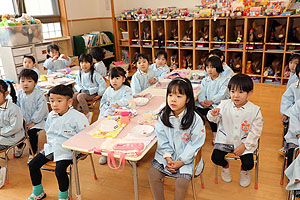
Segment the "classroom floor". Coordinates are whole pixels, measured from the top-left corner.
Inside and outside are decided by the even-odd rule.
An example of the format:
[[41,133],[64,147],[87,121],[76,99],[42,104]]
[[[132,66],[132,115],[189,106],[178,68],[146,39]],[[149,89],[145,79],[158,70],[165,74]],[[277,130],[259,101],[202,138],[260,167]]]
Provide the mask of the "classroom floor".
[[[287,183],[286,177],[283,186],[280,185],[280,176],[283,157],[278,154],[282,140],[282,129],[281,116],[279,110],[280,100],[285,88],[265,85],[255,85],[254,95],[249,99],[261,107],[264,120],[264,125],[260,143],[259,187],[257,191],[254,188],[254,169],[251,173],[252,177],[251,185],[247,188],[243,188],[239,186],[239,175],[240,165],[239,161],[230,161],[233,180],[230,184],[222,181],[219,174],[219,184],[214,184],[214,166],[210,158],[213,148],[211,144],[212,136],[210,129],[207,126],[207,135],[206,142],[203,148],[202,153],[205,164],[205,168],[203,174],[205,185],[205,189],[201,189],[199,177],[196,182],[197,185],[198,199],[207,200],[224,199],[239,200],[237,199],[250,200],[281,200],[286,199],[287,193],[285,186]],[[98,163],[99,156],[95,154],[94,158],[98,180],[93,180],[92,171],[89,158],[79,162],[79,173],[82,196],[84,200],[101,199],[111,200],[128,199],[134,199],[132,168],[126,163],[124,171],[111,170],[107,165],[101,166]],[[3,187],[0,191],[0,199],[6,199],[13,200],[26,199],[31,193],[32,187],[26,162],[28,157],[28,149],[21,159],[9,159],[9,170],[10,184]],[[156,146],[138,163],[139,196],[141,200],[148,200],[153,199],[148,181],[148,171],[151,166],[151,160],[153,159]],[[58,193],[58,185],[54,173],[42,171],[44,189],[47,194],[47,200],[57,199]],[[174,187],[174,179],[167,179],[165,182],[165,199],[173,199]],[[192,199],[191,185],[186,199]],[[73,178],[73,199],[75,199],[75,184]],[[40,147],[45,140],[45,136],[41,136]],[[0,165],[4,165],[4,161],[0,161]]]

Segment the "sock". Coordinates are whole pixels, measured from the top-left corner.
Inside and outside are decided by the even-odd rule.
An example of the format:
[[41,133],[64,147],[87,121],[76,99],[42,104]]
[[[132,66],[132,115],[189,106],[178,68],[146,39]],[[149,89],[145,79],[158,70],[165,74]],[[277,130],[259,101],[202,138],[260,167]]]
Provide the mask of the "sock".
[[43,192],[44,192],[42,184],[35,186],[33,186],[33,192],[32,193],[37,196],[38,196]]
[[227,162],[227,165],[223,168],[229,168],[229,164]]
[[63,192],[59,191],[58,199],[67,199],[68,197],[68,190]]

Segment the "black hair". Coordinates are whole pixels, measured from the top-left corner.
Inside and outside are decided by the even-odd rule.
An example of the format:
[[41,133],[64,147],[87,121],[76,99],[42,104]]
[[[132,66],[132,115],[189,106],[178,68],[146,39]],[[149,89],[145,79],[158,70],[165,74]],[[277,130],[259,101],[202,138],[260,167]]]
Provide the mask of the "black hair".
[[24,59],[27,58],[31,59],[34,64],[36,63],[35,58],[32,56],[25,55],[24,58]]
[[300,79],[299,75],[300,71],[300,61],[296,67],[296,71],[295,69],[296,75],[298,78],[299,79]]
[[288,62],[288,63],[295,59],[299,59],[298,60],[300,64],[300,55],[298,54],[292,54],[289,59]]
[[[59,47],[57,45],[53,44],[49,45],[47,47],[47,51],[48,55],[47,53],[47,59],[51,57],[50,56],[49,54],[51,50],[55,50],[59,52]],[[59,54],[60,56],[60,53]]]
[[4,96],[5,94],[5,92],[8,91],[8,84],[10,87],[10,93],[9,93],[12,98],[13,103],[17,104],[15,103],[17,103],[17,98],[15,89],[12,83],[13,82],[7,81],[3,81],[5,80],[0,79],[0,91]]
[[123,85],[126,85],[130,87],[130,83],[128,81],[126,76],[126,72],[123,68],[119,67],[114,67],[112,68],[111,68],[109,73],[109,77],[112,79],[116,77],[124,77],[125,79],[125,83],[124,81]]
[[38,81],[38,75],[34,70],[30,69],[24,69],[20,72],[19,77],[19,81],[21,78],[30,79],[32,79],[36,84]]
[[184,130],[188,129],[192,124],[195,116],[195,104],[193,90],[191,83],[187,78],[174,78],[169,84],[167,90],[166,101],[166,105],[160,112],[160,118],[164,125],[168,127],[173,128],[173,126],[170,122],[169,119],[172,111],[169,105],[168,104],[168,95],[171,93],[175,93],[179,92],[181,94],[185,94],[187,97],[188,102],[186,104],[186,112],[181,121],[181,129]]
[[219,74],[223,72],[224,71],[222,63],[220,58],[216,56],[212,56],[208,58],[206,62],[205,69],[206,71],[206,67],[210,64],[212,67],[216,68],[217,73]]
[[238,89],[242,91],[244,91],[248,93],[253,90],[253,82],[249,75],[243,74],[235,74],[230,80],[228,84],[228,87],[229,91],[233,89]]
[[104,54],[104,49],[100,47],[94,47],[90,50],[89,54],[98,62],[102,61],[104,57],[105,53]]
[[66,97],[73,98],[73,95],[74,93],[71,87],[61,84],[59,85],[58,85],[54,87],[48,92],[48,96],[50,96],[50,94],[52,94],[61,95]]
[[149,64],[149,59],[147,55],[143,54],[138,54],[135,59],[135,63],[137,63],[139,59],[146,59],[148,62]]
[[224,54],[221,50],[217,49],[214,49],[216,50],[211,50],[213,51],[209,52],[209,56],[214,55],[218,56],[221,60],[222,56],[223,58],[221,61],[224,62],[224,57],[225,58]]
[[[93,60],[92,56],[90,54],[86,54],[84,53],[80,55],[79,60],[79,65],[82,62],[86,62],[90,63],[90,73],[91,71],[90,75],[91,81],[93,84],[93,77],[95,69],[94,67]],[[80,74],[79,72],[80,78],[81,81],[81,67],[80,70]]]
[[159,56],[163,55],[166,60],[167,60],[167,53],[165,51],[161,50],[157,51],[157,53],[155,54],[155,58],[156,60]]

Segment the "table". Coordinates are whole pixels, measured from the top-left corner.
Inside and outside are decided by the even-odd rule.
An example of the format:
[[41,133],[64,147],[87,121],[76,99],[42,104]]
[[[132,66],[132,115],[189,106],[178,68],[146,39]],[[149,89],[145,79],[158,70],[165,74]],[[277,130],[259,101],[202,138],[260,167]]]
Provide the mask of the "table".
[[[93,147],[99,148],[105,139],[96,138],[92,138],[91,133],[95,128],[99,126],[101,122],[98,120],[90,126],[85,129],[65,142],[61,145],[66,149],[73,150],[73,166],[75,178],[76,188],[76,198],[81,199],[80,185],[79,181],[78,168],[77,164],[76,159],[77,152],[89,153],[95,153],[91,149],[95,148]],[[126,136],[134,126],[138,125],[138,121],[142,118],[142,114],[146,111],[150,110],[154,111],[158,111],[161,105],[161,104],[165,104],[165,96],[154,96],[148,103],[148,104],[144,106],[137,109],[137,116],[131,119],[130,123],[126,126],[116,138],[122,138]],[[135,200],[139,200],[138,183],[138,176],[136,163],[143,158],[154,145],[156,142],[156,138],[154,134],[153,139],[146,147],[143,151],[140,156],[136,157],[126,156],[125,159],[129,163],[133,170],[134,192],[135,196]],[[119,159],[119,155],[115,154],[114,157]],[[102,155],[107,156],[107,153],[102,153]]]

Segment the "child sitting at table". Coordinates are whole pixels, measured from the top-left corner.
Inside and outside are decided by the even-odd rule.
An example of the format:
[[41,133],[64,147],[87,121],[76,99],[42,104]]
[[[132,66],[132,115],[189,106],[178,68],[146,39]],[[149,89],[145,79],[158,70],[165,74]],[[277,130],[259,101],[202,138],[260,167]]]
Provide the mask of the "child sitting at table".
[[81,107],[84,114],[85,114],[91,124],[92,115],[92,112],[89,112],[88,104],[87,102],[92,100],[95,99],[99,99],[103,94],[106,88],[106,83],[102,76],[97,72],[95,71],[92,56],[88,54],[81,54],[79,58],[80,68],[81,68],[76,78],[76,82],[74,87],[77,92],[74,94],[73,99],[73,106],[76,110],[78,106],[79,103]]
[[[206,116],[208,111],[220,104],[221,100],[223,100],[229,97],[229,92],[227,86],[229,79],[220,75],[223,71],[224,70],[222,66],[221,60],[217,57],[216,56],[212,56],[206,61],[205,70],[209,76],[204,78],[201,83],[201,90],[196,101],[197,109],[202,116],[204,117]],[[212,130],[213,136],[213,143],[217,130],[217,124],[209,121],[210,126]]]
[[137,65],[137,69],[138,68],[136,72],[132,77],[131,84],[132,93],[133,95],[137,94],[151,86],[151,85],[155,83],[155,72],[151,69],[149,69],[149,60],[147,56],[143,54],[138,54],[135,61]]
[[35,58],[32,56],[26,56],[25,54],[23,61],[23,67],[26,69],[31,69],[35,71],[38,75],[38,79],[40,77],[41,73],[40,71],[36,66]]
[[[109,73],[110,85],[105,91],[102,97],[100,105],[100,112],[98,120],[102,117],[106,116],[108,111],[115,108],[121,107],[125,107],[129,105],[129,101],[133,98],[129,83],[127,80],[127,74],[125,70],[123,68],[119,67],[112,67]],[[107,157],[103,156],[101,156],[99,160],[100,165],[101,164],[106,164],[107,160]]]
[[290,74],[289,79],[287,84],[287,88],[289,88],[289,86],[293,83],[298,81],[299,79],[297,74],[296,73],[296,67],[300,62],[300,54],[294,54],[292,55],[291,55],[288,61],[288,65],[290,72]]
[[29,164],[29,168],[33,189],[31,196],[26,200],[37,200],[45,198],[46,194],[41,183],[42,175],[40,169],[43,165],[50,161],[56,162],[55,174],[57,178],[59,187],[58,199],[63,200],[67,200],[68,198],[69,179],[66,170],[72,162],[72,151],[63,148],[62,144],[70,138],[81,131],[89,125],[87,118],[81,113],[71,107],[72,103],[73,92],[70,87],[63,85],[57,85],[49,91],[49,98],[52,110],[49,114],[45,125],[45,129],[47,138],[47,142],[44,146],[44,149],[37,154]]
[[90,50],[89,54],[93,57],[95,71],[96,71],[104,78],[106,77],[107,73],[107,69],[104,63],[103,62],[104,57],[105,55],[103,49],[104,48],[98,47],[94,47]]
[[260,108],[247,100],[253,94],[253,81],[248,75],[242,74],[237,74],[231,78],[228,85],[228,89],[230,90],[230,95],[231,99],[221,101],[219,105],[208,112],[207,116],[208,120],[214,123],[218,123],[218,131],[215,140],[214,150],[211,157],[212,161],[217,165],[222,166],[221,173],[222,180],[226,182],[231,182],[232,178],[229,166],[229,162],[224,158],[227,153],[233,153],[240,157],[242,165],[241,164],[240,179],[240,184],[243,188],[249,186],[251,177],[250,172],[254,165],[253,156],[254,151],[258,148],[258,141],[262,131],[263,123],[263,119]]
[[60,54],[58,45],[53,44],[55,45],[51,45],[47,46],[47,58],[43,65],[44,67],[48,69],[48,74],[52,73],[50,72],[55,72],[60,69],[65,69],[66,67],[67,66],[71,64],[71,58],[63,54]]
[[[187,78],[176,78],[168,84],[166,99],[166,106],[161,111],[155,127],[155,131],[157,138],[157,148],[154,159],[152,162],[152,167],[149,171],[149,182],[154,199],[164,199],[164,188],[162,180],[166,175],[172,177],[176,178],[175,185],[175,199],[184,199],[188,190],[189,182],[192,179],[194,159],[197,153],[205,142],[205,127],[201,118],[195,111],[195,106],[193,90],[191,83]],[[203,170],[199,170],[200,173]],[[198,171],[196,167],[196,172]]]
[[152,69],[155,73],[155,80],[157,81],[163,78],[166,74],[170,73],[170,69],[169,68],[166,64],[167,60],[167,53],[165,51],[159,50],[155,55],[155,63],[151,64],[149,67],[149,69]]
[[[234,74],[233,70],[229,67],[225,61],[225,57],[223,52],[221,50],[217,49],[214,50],[209,53],[209,57],[216,56],[220,58],[222,63],[223,69],[224,69],[222,73],[220,75],[227,78],[231,78]],[[209,76],[208,75],[206,71],[204,73],[205,77]]]
[[[23,117],[21,109],[16,105],[17,99],[16,93],[12,83],[8,81],[6,82],[0,78],[0,151],[8,148],[21,140],[24,136],[23,121]],[[6,176],[6,167],[0,167],[0,188],[4,187]],[[7,98],[10,93],[11,98]]]
[[[33,153],[30,150],[30,154],[28,160],[28,164],[32,160],[37,151],[38,145],[38,132],[44,128],[45,124],[48,114],[48,110],[47,101],[44,94],[40,89],[35,87],[37,85],[38,77],[37,73],[34,71],[29,69],[25,69],[20,72],[19,79],[22,89],[17,92],[17,96],[18,100],[17,105],[21,108],[28,130],[28,134]],[[18,158],[22,156],[26,143],[21,143],[18,147],[15,153],[15,157]]]

